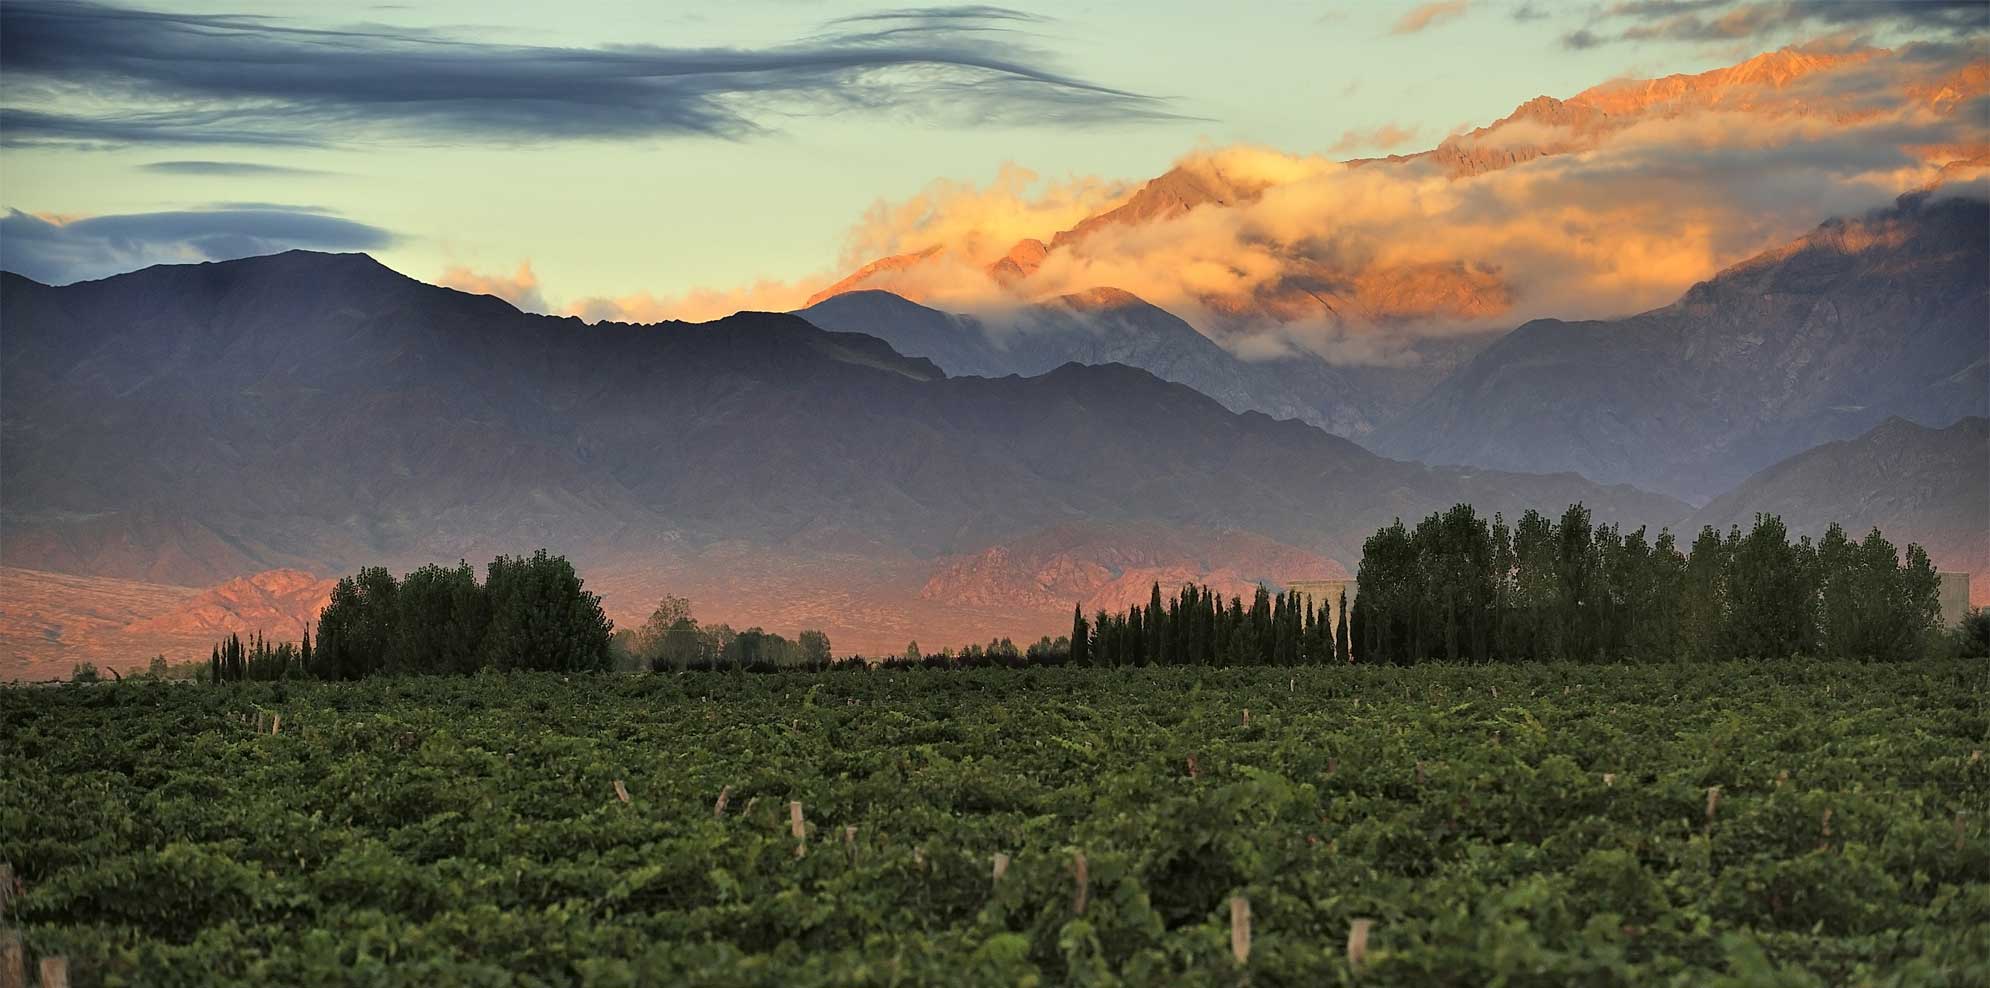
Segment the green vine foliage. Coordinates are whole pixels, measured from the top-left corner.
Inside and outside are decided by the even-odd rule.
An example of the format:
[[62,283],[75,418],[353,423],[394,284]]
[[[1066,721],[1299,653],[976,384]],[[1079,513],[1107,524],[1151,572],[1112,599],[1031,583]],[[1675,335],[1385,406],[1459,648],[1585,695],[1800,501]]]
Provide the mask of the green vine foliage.
[[[0,851],[23,883],[10,911],[33,958],[65,954],[77,986],[1276,985],[1434,986],[1990,985],[1990,676],[1979,662],[1925,661],[1881,666],[1845,663],[989,670],[651,676],[520,674],[202,685],[143,682],[0,690]],[[1253,925],[1248,963],[1232,956],[1228,901],[1246,896]],[[1362,967],[1349,965],[1346,934],[1357,917],[1375,921]],[[790,835],[789,801],[804,804],[805,837]],[[281,713],[280,732],[255,731],[254,712]],[[1074,912],[1079,854],[1085,858],[1085,910]]]

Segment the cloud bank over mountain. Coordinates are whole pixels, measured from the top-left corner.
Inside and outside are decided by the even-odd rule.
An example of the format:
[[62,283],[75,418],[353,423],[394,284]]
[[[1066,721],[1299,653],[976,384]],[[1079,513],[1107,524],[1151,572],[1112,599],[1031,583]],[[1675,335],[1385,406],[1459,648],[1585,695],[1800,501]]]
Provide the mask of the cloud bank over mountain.
[[1145,185],[1092,176],[1045,178],[1011,163],[986,185],[939,180],[903,200],[879,200],[850,229],[836,279],[823,273],[671,298],[590,299],[566,309],[591,318],[707,317],[738,307],[791,308],[814,296],[860,287],[887,289],[947,310],[989,313],[1099,287],[1120,288],[1174,312],[1245,357],[1258,359],[1307,350],[1338,362],[1389,364],[1413,359],[1416,340],[1507,328],[1535,317],[1604,318],[1654,308],[1722,268],[1805,232],[1826,216],[1861,213],[1940,180],[1959,181],[1990,160],[1990,62],[1966,44],[1921,43],[1896,51],[1844,46],[1779,51],[1705,74],[1606,83],[1564,100],[1542,97],[1489,126],[1453,135],[1428,152],[1352,162],[1250,146],[1202,147],[1183,156],[1169,173]]

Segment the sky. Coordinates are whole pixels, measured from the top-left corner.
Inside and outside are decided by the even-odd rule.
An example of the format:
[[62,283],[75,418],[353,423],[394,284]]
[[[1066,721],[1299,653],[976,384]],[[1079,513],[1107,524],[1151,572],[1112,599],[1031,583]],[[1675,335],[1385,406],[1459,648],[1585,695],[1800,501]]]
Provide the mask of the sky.
[[1833,36],[1886,44],[1921,39],[1982,45],[1983,4],[1715,0],[1381,3],[1077,3],[897,8],[855,3],[759,0],[696,6],[612,0],[520,4],[448,2],[354,6],[297,3],[103,4],[8,0],[0,8],[0,267],[54,282],[96,277],[161,261],[231,256],[289,247],[364,251],[419,279],[511,276],[510,295],[556,312],[582,299],[637,295],[673,299],[772,280],[785,287],[839,274],[866,246],[851,239],[865,217],[942,182],[982,187],[1003,177],[1036,188],[1145,180],[1196,149],[1249,145],[1330,158],[1422,150],[1456,130],[1493,121],[1535,95],[1567,96],[1611,78],[1702,71],[1786,44]]

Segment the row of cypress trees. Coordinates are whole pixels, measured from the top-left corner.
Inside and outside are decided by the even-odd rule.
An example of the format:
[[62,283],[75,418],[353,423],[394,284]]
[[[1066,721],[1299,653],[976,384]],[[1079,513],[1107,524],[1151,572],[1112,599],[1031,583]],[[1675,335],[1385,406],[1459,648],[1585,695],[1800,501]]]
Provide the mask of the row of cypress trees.
[[1338,601],[1318,601],[1294,591],[1275,594],[1259,585],[1248,609],[1237,595],[1226,602],[1206,585],[1186,585],[1165,602],[1158,583],[1154,584],[1147,606],[1133,605],[1122,615],[1099,610],[1089,622],[1080,607],[1074,609],[1069,661],[1078,665],[1275,665],[1341,663],[1352,661],[1355,630],[1350,624],[1345,592]]
[[[227,640],[217,643],[211,654],[209,672],[210,682],[269,681],[304,677],[312,665],[312,643],[310,634],[306,629],[300,643],[278,642],[273,645],[258,632],[246,645],[238,635],[231,633]],[[155,666],[155,674],[161,670]],[[158,661],[163,666],[163,657]]]

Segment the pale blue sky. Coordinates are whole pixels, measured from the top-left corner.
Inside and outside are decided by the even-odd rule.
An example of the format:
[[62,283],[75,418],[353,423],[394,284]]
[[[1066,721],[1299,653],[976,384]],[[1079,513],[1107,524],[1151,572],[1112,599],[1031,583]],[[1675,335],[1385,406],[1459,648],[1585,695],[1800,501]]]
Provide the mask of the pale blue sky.
[[[1,66],[0,206],[32,213],[83,216],[205,210],[220,202],[321,208],[393,236],[373,253],[403,272],[431,278],[450,264],[503,273],[529,258],[550,300],[731,286],[761,278],[793,278],[833,268],[851,224],[876,199],[902,199],[937,177],[984,183],[1007,161],[1052,178],[1076,174],[1128,180],[1154,176],[1196,144],[1258,143],[1297,153],[1327,153],[1345,133],[1392,125],[1416,130],[1415,141],[1348,153],[1420,150],[1458,126],[1488,123],[1534,95],[1566,96],[1615,76],[1700,71],[1837,26],[1812,21],[1768,27],[1739,38],[1604,43],[1574,48],[1564,39],[1583,28],[1621,29],[1594,5],[1474,1],[1412,33],[1392,33],[1415,5],[1378,3],[1016,3],[1041,20],[999,19],[1016,33],[966,34],[968,48],[994,37],[1034,67],[1143,97],[1178,119],[1105,119],[974,123],[947,100],[894,102],[888,85],[832,110],[792,98],[743,110],[759,132],[744,135],[648,134],[522,140],[477,134],[377,134],[311,120],[318,148],[186,141],[121,144],[24,136],[21,112],[115,116],[128,94],[91,88],[92,51],[31,66],[41,34],[17,29]],[[153,4],[148,11],[262,15],[265,26],[339,28],[365,23],[491,45],[586,48],[626,45],[768,51],[851,28],[836,21],[883,8],[844,2],[744,2],[692,7],[617,0],[508,4],[454,1],[365,8],[303,3]],[[243,175],[145,167],[186,160],[254,163],[297,170]],[[176,96],[174,108],[201,108],[199,96]],[[228,65],[218,72],[255,74],[255,65]],[[1880,39],[1901,25],[1877,24]]]

